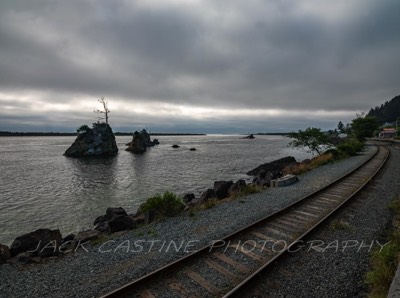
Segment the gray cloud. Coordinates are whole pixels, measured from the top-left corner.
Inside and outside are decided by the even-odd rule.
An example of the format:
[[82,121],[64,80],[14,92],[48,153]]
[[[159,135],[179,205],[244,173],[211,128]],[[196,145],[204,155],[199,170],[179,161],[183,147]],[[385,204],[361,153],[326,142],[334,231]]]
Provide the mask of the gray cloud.
[[[275,109],[293,111],[306,111],[305,116],[251,117],[235,121],[239,116],[220,116],[216,119],[193,119],[192,115],[178,114],[182,121],[171,114],[156,115],[136,113],[133,107],[129,112],[119,108],[113,111],[115,125],[122,128],[128,127],[130,117],[133,125],[140,125],[144,122],[171,124],[175,130],[181,125],[188,128],[198,126],[212,130],[213,126],[221,131],[255,129],[296,129],[300,126],[319,125],[325,128],[341,120],[350,120],[348,113],[366,111],[399,93],[400,61],[398,54],[400,47],[400,1],[358,0],[325,4],[318,0],[296,1],[192,1],[112,1],[16,1],[0,3],[0,102],[12,108],[1,113],[0,129],[13,126],[12,117],[24,115],[38,125],[58,121],[38,109],[32,109],[35,103],[68,104],[73,108],[64,113],[56,109],[52,114],[68,120],[66,127],[75,127],[75,119],[94,118],[90,110],[85,113],[77,102],[86,103],[101,96],[134,106],[142,104],[161,105],[169,104],[179,111],[180,106],[199,107],[240,112],[244,109],[262,110]],[[306,116],[321,110],[347,112],[341,117]]]

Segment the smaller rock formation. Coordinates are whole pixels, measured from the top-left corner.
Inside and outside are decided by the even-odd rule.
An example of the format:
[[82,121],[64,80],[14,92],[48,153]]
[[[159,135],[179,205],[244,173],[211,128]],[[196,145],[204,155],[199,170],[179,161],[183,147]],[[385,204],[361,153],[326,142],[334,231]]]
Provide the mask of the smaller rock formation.
[[133,216],[129,216],[126,212],[121,206],[117,208],[107,208],[105,215],[100,216],[96,219],[94,223],[95,227],[94,229],[101,232],[107,232],[112,233],[125,230],[129,230],[135,228],[137,223]]
[[188,203],[189,203],[193,200],[195,199],[195,195],[192,193],[188,193],[190,194],[185,194],[182,199],[183,202],[187,204]]
[[259,174],[265,175],[270,172],[281,172],[285,167],[293,164],[297,162],[296,161],[294,157],[289,156],[271,162],[263,164],[252,170],[247,173],[247,175],[256,176],[261,175]]
[[191,148],[188,150],[192,151],[196,151],[196,148]]
[[206,201],[212,198],[215,198],[215,193],[213,189],[208,189],[202,193],[200,197],[200,200],[201,202]]
[[171,148],[180,148],[180,146],[175,144],[171,146],[173,147]]
[[102,156],[110,156],[114,155],[118,153],[118,149],[113,132],[111,128],[108,124],[102,123],[94,123],[92,128],[85,126],[84,130],[79,130],[79,135],[71,146],[65,151],[64,155],[70,157],[79,157]]
[[241,179],[239,180],[231,185],[229,188],[229,194],[232,195],[232,194],[240,191],[247,186],[245,180]]
[[223,199],[229,196],[229,190],[232,185],[233,185],[233,181],[215,181],[214,184],[214,188],[213,188],[215,196],[218,199]]
[[131,142],[127,144],[128,148],[127,147],[126,151],[130,151],[136,154],[140,154],[146,152],[147,147],[148,147],[160,144],[159,143],[158,139],[154,139],[152,142],[150,136],[148,133],[144,128],[142,131],[135,131],[133,135],[133,138]]
[[254,135],[252,134],[249,135],[245,137],[242,138],[244,139],[255,139]]

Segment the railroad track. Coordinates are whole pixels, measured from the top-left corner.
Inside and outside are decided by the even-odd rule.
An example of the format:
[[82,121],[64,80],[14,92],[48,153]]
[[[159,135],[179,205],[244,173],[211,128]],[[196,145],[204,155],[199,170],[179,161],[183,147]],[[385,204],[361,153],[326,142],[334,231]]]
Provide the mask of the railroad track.
[[203,248],[196,252],[165,266],[106,295],[102,298],[121,297],[227,297],[233,294],[260,272],[286,252],[291,250],[305,236],[325,220],[365,186],[375,175],[385,163],[389,155],[389,150],[384,146],[379,146],[377,151],[369,160],[351,172],[327,186],[269,216]]

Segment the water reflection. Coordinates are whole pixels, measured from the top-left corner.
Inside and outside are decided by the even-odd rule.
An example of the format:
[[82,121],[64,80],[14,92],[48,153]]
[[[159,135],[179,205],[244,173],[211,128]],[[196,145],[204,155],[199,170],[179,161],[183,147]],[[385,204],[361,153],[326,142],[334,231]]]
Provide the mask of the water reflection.
[[112,156],[114,157],[100,158],[71,158],[65,157],[67,165],[70,167],[71,173],[70,177],[71,181],[69,184],[71,193],[74,197],[75,202],[79,207],[77,211],[83,215],[94,214],[98,215],[104,213],[105,209],[113,204],[114,199],[117,194],[118,188],[117,170],[118,168],[118,156]]

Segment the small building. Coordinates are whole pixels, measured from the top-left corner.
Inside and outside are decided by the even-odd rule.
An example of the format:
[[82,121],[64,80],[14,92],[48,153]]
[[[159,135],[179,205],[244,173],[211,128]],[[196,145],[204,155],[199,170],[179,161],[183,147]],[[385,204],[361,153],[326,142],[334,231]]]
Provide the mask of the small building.
[[379,133],[379,137],[382,138],[386,139],[388,138],[392,138],[396,136],[396,129],[394,128],[383,128],[381,132]]

